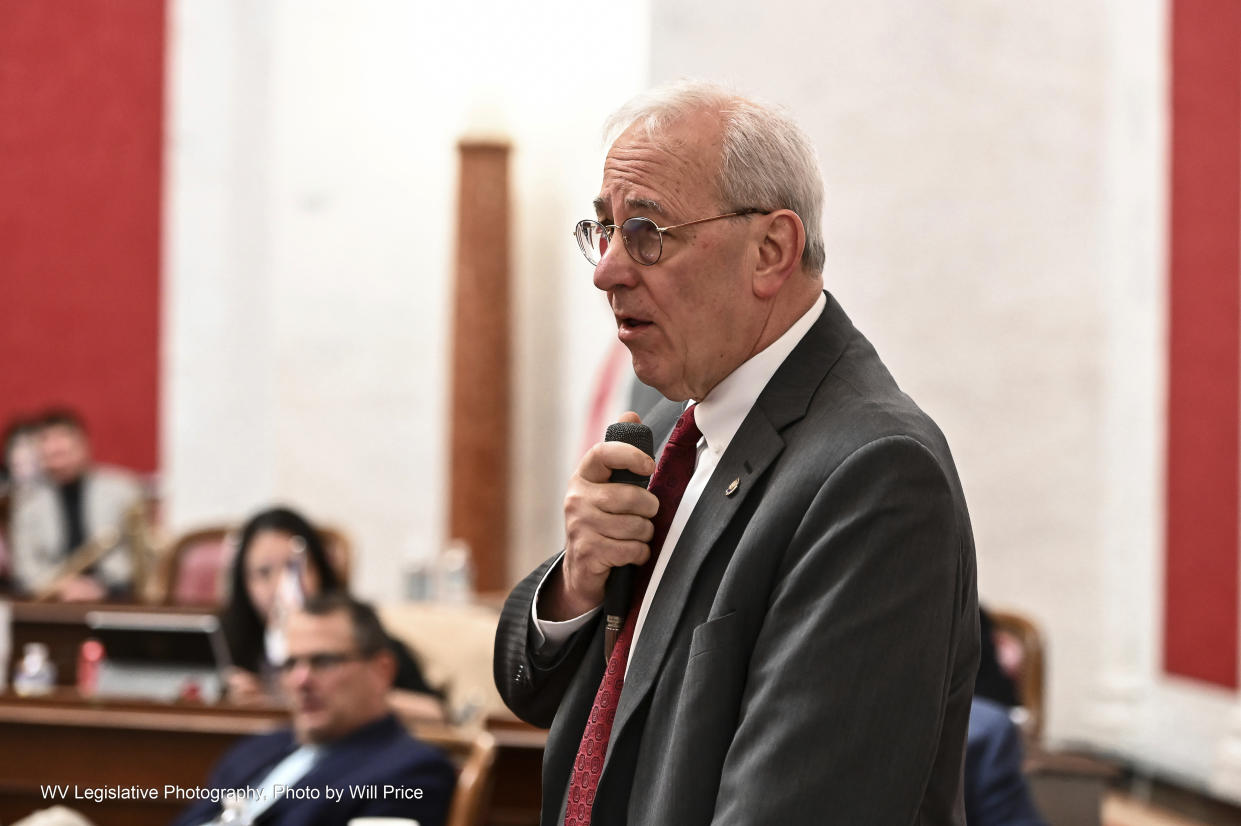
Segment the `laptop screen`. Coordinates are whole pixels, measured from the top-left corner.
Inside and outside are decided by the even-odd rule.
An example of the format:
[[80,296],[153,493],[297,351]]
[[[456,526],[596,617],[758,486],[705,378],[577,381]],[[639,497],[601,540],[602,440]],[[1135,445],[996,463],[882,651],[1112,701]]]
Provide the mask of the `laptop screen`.
[[105,659],[96,693],[107,696],[138,696],[156,699],[177,699],[188,681],[192,681],[208,701],[217,700],[222,688],[222,676],[230,661],[218,618],[211,614],[159,614],[125,611],[100,610],[88,612],[85,619],[93,637],[103,643]]
[[209,614],[156,614],[103,610],[87,612],[86,622],[92,633],[103,644],[108,660],[167,665],[176,664],[221,669],[230,663],[217,616]]

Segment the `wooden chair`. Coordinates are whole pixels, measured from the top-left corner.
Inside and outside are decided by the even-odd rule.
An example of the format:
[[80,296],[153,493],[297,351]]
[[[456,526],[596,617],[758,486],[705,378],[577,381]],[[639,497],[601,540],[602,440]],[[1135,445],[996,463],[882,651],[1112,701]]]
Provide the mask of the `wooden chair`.
[[235,529],[229,526],[214,526],[185,533],[175,541],[166,555],[164,602],[169,605],[196,605],[206,607],[215,607],[222,603],[227,589],[227,572],[235,552]]
[[457,785],[451,803],[445,826],[484,826],[487,806],[494,780],[494,769],[498,748],[494,736],[485,730],[471,731],[441,724],[410,721],[411,730],[418,739],[443,750],[458,767]]
[[1035,622],[1021,612],[987,609],[993,623],[994,642],[1001,668],[1014,680],[1021,705],[1012,711],[1025,740],[1025,771],[1035,803],[1047,822],[1063,826],[1099,826],[1103,796],[1109,786],[1121,773],[1117,765],[1090,755],[1058,750],[1047,750],[1041,740],[1045,722],[1045,646],[1042,633]]
[[1032,620],[1018,612],[987,609],[994,625],[994,640],[1001,667],[1016,685],[1020,706],[1015,710],[1014,718],[1030,743],[1040,742],[1045,720],[1044,703],[1045,689],[1044,662],[1045,654],[1041,631]]

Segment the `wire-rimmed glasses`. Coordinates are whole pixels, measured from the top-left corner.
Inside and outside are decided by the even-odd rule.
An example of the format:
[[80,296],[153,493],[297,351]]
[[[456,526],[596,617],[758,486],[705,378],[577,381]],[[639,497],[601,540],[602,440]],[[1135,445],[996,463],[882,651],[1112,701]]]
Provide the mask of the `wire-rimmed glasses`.
[[737,211],[660,228],[652,219],[638,216],[627,219],[620,225],[606,225],[599,221],[588,219],[579,221],[574,228],[574,236],[582,253],[591,264],[597,266],[602,259],[616,230],[620,230],[624,247],[635,262],[645,266],[652,266],[658,262],[662,254],[663,233],[693,225],[721,219],[756,214],[769,214],[770,211],[757,208],[746,208]]

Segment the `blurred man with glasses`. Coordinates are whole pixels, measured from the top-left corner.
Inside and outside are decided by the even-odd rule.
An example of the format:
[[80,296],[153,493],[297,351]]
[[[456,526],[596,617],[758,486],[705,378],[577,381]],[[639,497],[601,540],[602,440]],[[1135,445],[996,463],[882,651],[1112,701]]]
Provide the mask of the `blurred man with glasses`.
[[[823,285],[822,180],[809,139],[786,114],[712,85],[689,81],[656,90],[627,103],[607,124],[611,138],[593,216],[577,223],[573,234],[608,302],[638,378],[667,398],[643,417],[663,447],[657,463],[629,443],[603,442],[588,451],[570,480],[564,502],[566,547],[517,585],[506,604],[497,638],[494,669],[501,694],[518,716],[550,730],[544,761],[542,826],[761,824],[964,824],[962,773],[968,715],[979,649],[974,548],[964,498],[947,444],[935,424],[900,390],[874,350]],[[601,608],[613,569],[637,565],[628,606],[617,613]],[[651,478],[650,489],[611,481],[618,471]]]
[[455,768],[438,750],[414,740],[388,708],[386,698],[395,675],[396,663],[375,610],[338,591],[311,599],[287,620],[285,627],[288,655],[281,667],[281,678],[292,712],[292,728],[243,740],[220,760],[207,786],[213,790],[255,790],[248,794],[223,794],[220,801],[203,800],[188,808],[176,821],[177,826],[197,826],[204,823],[341,824],[363,816],[413,818],[422,826],[442,826],[455,784]]

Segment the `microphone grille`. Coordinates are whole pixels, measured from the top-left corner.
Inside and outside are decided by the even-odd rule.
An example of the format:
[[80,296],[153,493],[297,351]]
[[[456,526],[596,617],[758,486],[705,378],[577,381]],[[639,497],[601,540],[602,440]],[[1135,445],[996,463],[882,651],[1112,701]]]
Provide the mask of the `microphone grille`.
[[654,445],[653,434],[650,428],[645,424],[629,422],[620,422],[609,425],[605,434],[605,441],[618,441],[635,446],[650,456],[654,456]]

